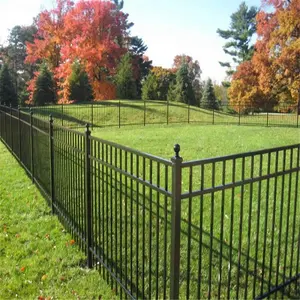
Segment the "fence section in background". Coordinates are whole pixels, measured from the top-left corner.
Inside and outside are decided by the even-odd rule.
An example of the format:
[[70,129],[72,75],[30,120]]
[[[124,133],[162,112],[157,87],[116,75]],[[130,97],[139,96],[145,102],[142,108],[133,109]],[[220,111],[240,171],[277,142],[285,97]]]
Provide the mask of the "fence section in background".
[[[63,127],[60,120],[42,120],[33,114],[0,105],[0,137],[16,157],[46,197],[48,204],[87,255],[87,267],[96,266],[111,285],[122,297],[135,298],[228,298],[300,297],[300,207],[299,203],[300,171],[300,144],[289,146],[223,157],[183,162],[179,155],[180,147],[176,144],[175,155],[171,161],[140,152],[108,141],[92,137],[89,126],[84,133]],[[143,117],[148,118],[146,110],[141,110]],[[243,123],[241,114],[238,122]],[[111,106],[112,110],[119,108]]]
[[[121,100],[113,100],[109,101],[95,102],[89,104],[81,104],[57,105],[31,108],[35,117],[47,120],[50,113],[59,122],[61,126],[74,127],[84,127],[87,122],[94,127],[101,127],[114,126],[118,127],[132,125],[168,124],[181,123],[220,124],[250,125],[271,126],[284,126],[299,127],[299,115],[297,105],[289,106],[282,105],[274,108],[264,107],[258,108],[251,105],[220,105],[218,109],[206,109],[176,102],[166,101]],[[23,111],[29,111],[29,108],[22,108]]]

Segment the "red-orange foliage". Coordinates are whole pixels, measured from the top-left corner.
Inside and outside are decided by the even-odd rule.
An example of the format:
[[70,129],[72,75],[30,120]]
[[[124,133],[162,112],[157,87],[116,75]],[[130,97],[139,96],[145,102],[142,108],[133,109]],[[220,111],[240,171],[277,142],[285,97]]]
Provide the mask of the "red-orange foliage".
[[260,88],[258,82],[258,78],[259,74],[255,70],[252,61],[245,61],[239,65],[236,71],[233,76],[233,80],[229,89],[228,90],[228,94],[230,99],[230,103],[232,107],[236,110],[241,110],[243,111],[250,107],[261,107],[266,99],[264,93]]
[[[110,81],[110,77],[115,74],[117,64],[120,58],[127,50],[120,45],[117,41],[126,35],[126,22],[128,15],[116,9],[116,6],[111,1],[99,0],[81,0],[74,5],[72,1],[68,0],[57,0],[57,7],[50,11],[45,11],[40,14],[37,22],[38,30],[37,36],[33,44],[28,44],[28,51],[27,62],[32,63],[41,60],[45,60],[53,73],[59,89],[60,102],[69,102],[69,87],[68,80],[72,71],[71,67],[74,61],[79,61],[83,68],[87,73],[89,79],[94,92],[94,96],[96,100],[109,99],[115,98],[115,89]],[[34,86],[34,78],[30,85]]]
[[[252,79],[243,80],[244,84],[247,80],[249,84],[254,84],[250,89],[240,82],[241,78],[237,79],[243,71],[244,66],[242,66],[233,79],[232,86],[229,92],[236,97],[238,93],[245,95],[241,99],[249,98],[250,101],[255,102],[259,91],[263,93],[265,99],[263,100],[282,102],[286,104],[296,104],[300,95],[300,0],[262,0],[263,4],[270,5],[274,8],[272,12],[260,11],[257,16],[257,29],[258,39],[255,45],[255,52],[251,62],[251,66],[252,70],[247,71],[251,78],[255,78],[251,74],[257,78],[253,81]],[[234,81],[239,80],[239,83]],[[240,91],[238,87],[240,84]]]

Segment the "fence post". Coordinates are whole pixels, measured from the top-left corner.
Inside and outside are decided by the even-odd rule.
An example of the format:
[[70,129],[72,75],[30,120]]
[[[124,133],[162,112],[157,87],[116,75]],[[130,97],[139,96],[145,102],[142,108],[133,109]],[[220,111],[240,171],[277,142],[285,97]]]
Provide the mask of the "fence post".
[[214,126],[214,116],[215,110],[213,106],[212,119],[212,123]]
[[119,98],[118,116],[118,126],[120,129],[121,123],[121,102]]
[[93,115],[93,103],[91,103],[91,127],[93,130],[93,118],[94,120]]
[[22,151],[21,152],[22,147],[21,142],[22,141],[21,136],[21,127],[20,112],[20,104],[18,107],[18,125],[19,141],[19,160],[22,161],[21,159],[21,155]]
[[167,126],[169,123],[169,99],[167,99]]
[[190,123],[190,98],[188,101],[188,123]]
[[54,149],[53,130],[53,118],[51,114],[50,113],[49,120],[49,148],[50,154],[50,187],[51,205],[51,209],[53,215],[54,213],[54,203],[55,199],[54,178]]
[[33,137],[33,112],[31,108],[30,109],[30,137],[31,153],[31,173],[32,181],[34,184],[34,154]]
[[267,121],[266,119],[267,123],[266,125],[268,128],[269,124],[269,114],[267,104],[264,106],[266,107],[267,115]]
[[238,104],[239,118],[239,124],[237,125],[240,125],[241,114],[240,111],[240,103]]
[[63,106],[63,102],[61,105],[61,124],[63,127],[63,115],[64,111]]
[[180,257],[180,241],[181,231],[181,201],[182,169],[181,165],[182,163],[182,159],[179,155],[180,149],[180,145],[177,144],[174,146],[175,156],[171,159],[172,163],[172,193],[171,232],[171,250],[170,273],[170,299],[178,299],[179,297]]
[[12,151],[13,152],[14,152],[13,141],[13,136],[12,121],[12,104],[10,104],[9,108],[10,106],[10,147]]
[[90,140],[91,132],[89,128],[89,124],[86,124],[85,141],[85,194],[86,208],[87,236],[87,264],[88,268],[92,268],[92,254],[91,250],[92,244],[92,209],[91,188],[90,157],[90,151],[91,149],[90,144]]
[[144,127],[146,124],[146,100],[144,100]]

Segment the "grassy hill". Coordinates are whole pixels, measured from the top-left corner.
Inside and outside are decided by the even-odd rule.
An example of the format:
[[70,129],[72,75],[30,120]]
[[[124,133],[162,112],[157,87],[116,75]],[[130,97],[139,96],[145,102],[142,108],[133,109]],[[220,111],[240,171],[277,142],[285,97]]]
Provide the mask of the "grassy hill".
[[[34,115],[44,119],[48,119],[51,113],[59,124],[66,126],[77,127],[83,126],[85,123],[89,123],[96,127],[111,126],[139,125],[158,124],[183,123],[218,124],[243,124],[252,125],[256,124],[265,126],[282,125],[297,126],[297,118],[296,114],[267,113],[239,114],[231,110],[224,106],[219,110],[209,110],[176,102],[156,101],[128,100],[108,100],[89,104],[53,105],[54,106],[36,107],[32,108]],[[25,107],[24,111],[29,111]]]

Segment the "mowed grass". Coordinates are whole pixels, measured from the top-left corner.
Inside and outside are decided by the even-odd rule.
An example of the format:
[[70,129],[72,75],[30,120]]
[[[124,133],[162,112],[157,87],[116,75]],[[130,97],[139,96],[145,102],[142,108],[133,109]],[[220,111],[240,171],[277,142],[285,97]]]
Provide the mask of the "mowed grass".
[[217,124],[231,124],[271,126],[297,126],[297,117],[295,113],[286,114],[282,113],[252,113],[240,115],[231,108],[229,111],[227,106],[223,106],[218,110],[210,110],[175,102],[158,101],[150,100],[145,102],[141,100],[106,100],[87,104],[56,105],[41,107],[32,107],[35,116],[48,120],[51,113],[55,119],[55,122],[61,125],[74,127],[84,125],[86,122],[99,127],[112,126],[116,126],[162,124],[182,123]]
[[132,127],[128,127],[120,129],[116,128],[97,128],[92,131],[92,135],[107,140],[158,156],[168,159],[174,155],[173,147],[176,143],[180,144],[181,148],[180,154],[185,161],[239,153],[295,144],[300,142],[300,130],[296,128],[260,127],[217,125],[204,126],[192,124],[188,125],[180,125],[176,124],[171,126]]
[[7,149],[0,141],[0,299],[13,299],[17,298],[24,299],[66,299],[112,299],[116,297],[109,287],[101,278],[96,270],[90,270],[84,267],[85,257],[78,247],[56,218],[52,216],[46,202]]

